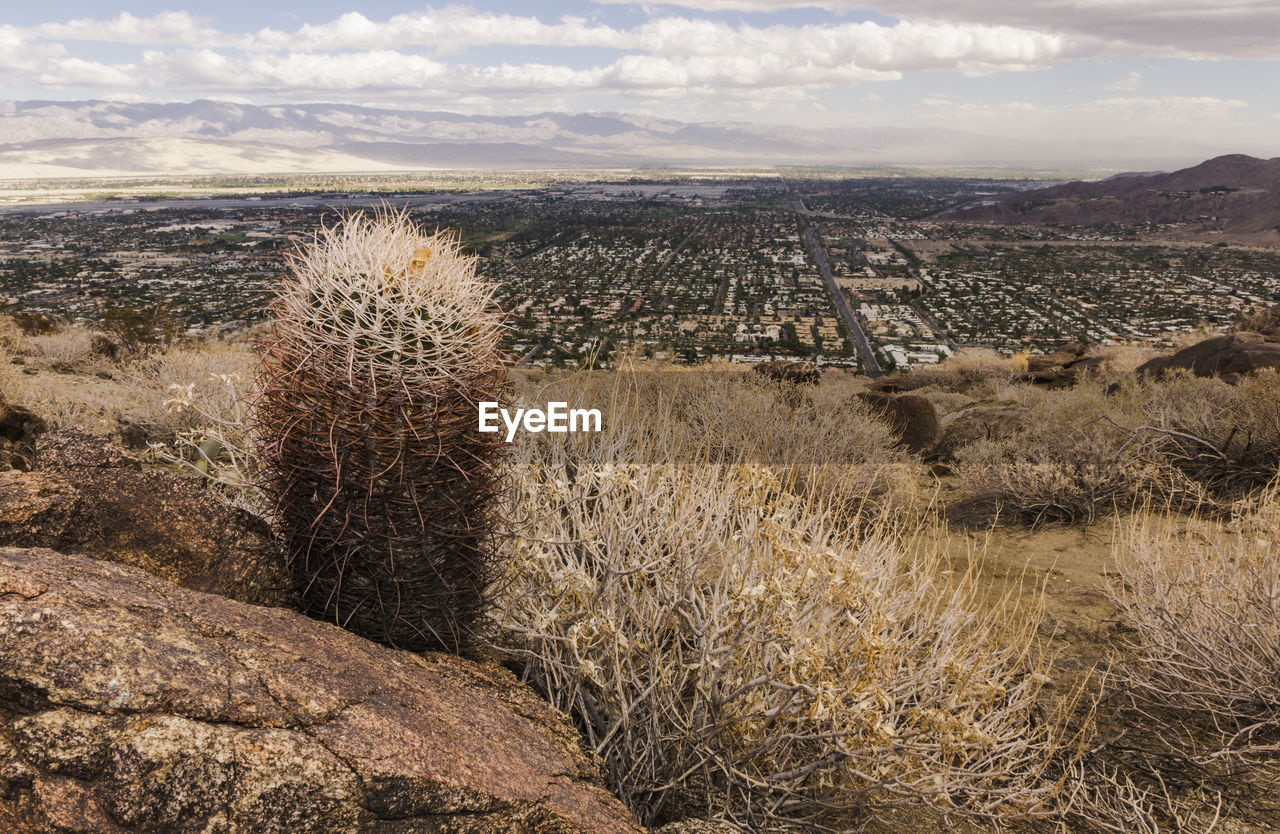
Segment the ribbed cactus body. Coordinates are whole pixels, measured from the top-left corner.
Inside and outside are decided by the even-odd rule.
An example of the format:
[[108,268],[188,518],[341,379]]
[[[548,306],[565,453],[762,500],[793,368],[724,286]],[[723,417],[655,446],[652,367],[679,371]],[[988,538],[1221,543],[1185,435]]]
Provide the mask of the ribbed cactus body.
[[493,287],[475,276],[475,259],[462,254],[452,234],[423,234],[402,215],[356,216],[321,232],[292,259],[292,275],[282,285],[272,306],[272,335],[263,345],[262,390],[257,410],[265,486],[275,505],[275,525],[306,612],[400,649],[456,651],[465,646],[484,607],[496,571],[491,536],[500,485],[500,437],[477,431],[478,401],[502,399],[501,321],[492,301]]

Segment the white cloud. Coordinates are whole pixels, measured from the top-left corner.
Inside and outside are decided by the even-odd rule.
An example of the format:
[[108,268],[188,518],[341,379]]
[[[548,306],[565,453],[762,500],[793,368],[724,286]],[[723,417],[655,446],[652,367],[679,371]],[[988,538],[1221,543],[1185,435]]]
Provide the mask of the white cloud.
[[1224,114],[1247,108],[1249,103],[1238,99],[1226,99],[1206,96],[1192,97],[1167,96],[1163,97],[1121,97],[1093,100],[1083,105],[1083,109],[1123,115],[1148,115],[1170,120],[1184,120]]
[[950,118],[958,115],[983,117],[1006,116],[1031,113],[1043,109],[1029,102],[1019,101],[1010,101],[994,103],[975,101],[965,101],[943,96],[927,96],[921,100],[921,105],[935,116]]
[[300,53],[231,57],[212,50],[184,50],[170,53],[148,50],[137,65],[113,65],[70,58],[57,63],[41,76],[42,84],[119,89],[234,91],[377,92],[454,91],[460,94],[480,92],[490,95],[603,91],[667,94],[694,89],[792,89],[895,78],[898,74],[849,66],[828,67],[801,60],[784,60],[775,56],[726,58],[718,56],[671,59],[645,55],[626,55],[609,65],[580,69],[548,64],[450,65],[425,57],[386,50],[342,54]]
[[31,27],[27,32],[36,37],[58,40],[79,40],[146,45],[196,45],[209,43],[218,37],[218,33],[204,21],[185,12],[165,12],[141,19],[125,11],[112,20],[77,19],[64,23],[52,23]]
[[[1152,18],[1165,19],[1157,0],[1032,0],[1003,17],[975,0],[883,0],[884,12],[909,16],[891,24],[843,19],[828,24],[734,23],[669,12],[654,14],[634,26],[618,27],[572,17],[546,22],[527,15],[491,13],[454,5],[375,20],[354,11],[318,25],[239,32],[217,30],[209,21],[183,11],[20,27],[0,25],[0,81],[11,87],[93,90],[104,99],[125,95],[173,98],[211,95],[221,98],[406,102],[483,112],[597,106],[720,118],[751,108],[803,112],[811,120],[823,91],[898,79],[909,73],[957,72],[972,76],[1044,68],[1106,53],[1117,41],[1115,21],[1143,7]],[[1246,103],[1231,97],[1141,98],[1142,74],[1134,72],[1103,85],[1117,96],[1080,105],[966,102],[935,96],[895,111],[891,95],[877,111],[904,122],[956,119],[980,128],[986,119],[1022,124],[1097,122],[1183,121],[1237,112]],[[692,5],[776,8],[781,4],[754,0],[687,0]],[[468,53],[468,48],[523,46],[520,61],[485,61],[500,48]],[[1065,11],[1054,18],[1053,9],[1083,9],[1081,19],[1112,21],[1102,28],[1071,24]],[[92,41],[119,44],[105,61]],[[1208,0],[1168,0],[1179,7],[1207,7]],[[1256,0],[1231,0],[1233,7],[1256,13]],[[863,0],[829,0],[828,6],[855,8]],[[859,100],[876,103],[882,96],[869,92]],[[857,96],[845,98],[858,111]]]
[[[1276,44],[1280,39],[1280,4],[1272,0],[1020,0],[1016,2],[992,2],[988,0],[662,0],[666,4],[707,11],[767,12],[798,8],[821,8],[836,12],[872,10],[895,17],[922,20],[1029,27],[1095,41],[1099,53],[1135,55],[1168,55],[1276,59]],[[601,3],[639,5],[633,0],[595,0]]]
[[1106,89],[1121,92],[1131,92],[1136,90],[1142,85],[1142,73],[1138,71],[1133,71],[1123,78],[1110,82],[1105,85]]
[[166,13],[147,19],[124,14],[112,21],[77,20],[67,24],[42,25],[25,31],[29,37],[210,48],[232,48],[259,53],[335,52],[341,50],[375,51],[425,46],[447,52],[473,46],[514,45],[560,47],[597,47],[675,57],[801,56],[818,65],[853,65],[870,70],[899,71],[1010,66],[1016,68],[1048,65],[1063,58],[1068,46],[1062,37],[1008,26],[901,22],[888,26],[870,22],[828,25],[754,27],[680,17],[660,17],[630,29],[618,29],[569,18],[549,25],[534,18],[495,14],[452,7],[443,11],[405,14],[377,23],[354,11],[325,24],[304,26],[293,32],[265,29],[246,35],[213,31],[187,13]]
[[96,88],[125,89],[134,86],[132,65],[116,66],[70,57],[58,59],[46,65],[45,70],[39,74],[40,83],[49,86],[84,86]]
[[[38,84],[56,87],[220,93],[362,91],[398,93],[433,92],[558,95],[585,92],[667,96],[715,90],[756,91],[756,100],[804,94],[812,90],[901,78],[903,72],[955,70],[976,73],[1044,67],[1066,59],[1069,47],[1061,37],[1012,27],[908,22],[759,27],[677,17],[659,17],[624,30],[568,17],[550,25],[533,18],[454,8],[401,15],[379,22],[353,12],[324,24],[303,26],[292,32],[264,29],[248,34],[220,32],[186,12],[168,12],[147,18],[124,14],[107,21],[78,20],[27,28],[0,28],[0,44],[9,56],[31,54],[13,68],[34,73]],[[585,68],[553,63],[470,65],[444,56],[477,45],[518,45],[566,48],[582,46],[617,50],[618,58]],[[44,42],[50,38],[144,45],[136,62],[108,64],[68,53],[65,45]],[[434,47],[434,55],[420,55],[419,47]]]
[[66,51],[61,45],[31,43],[22,30],[12,26],[0,25],[0,72],[32,72],[37,71],[48,62],[65,55]]

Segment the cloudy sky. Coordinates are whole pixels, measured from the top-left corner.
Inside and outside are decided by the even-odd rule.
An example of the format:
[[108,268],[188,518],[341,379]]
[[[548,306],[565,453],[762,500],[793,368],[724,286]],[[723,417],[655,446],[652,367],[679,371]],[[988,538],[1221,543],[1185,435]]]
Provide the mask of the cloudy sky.
[[641,113],[684,120],[736,120],[808,126],[936,126],[1035,138],[1099,140],[1113,135],[1188,138],[1245,151],[1280,156],[1280,0],[683,0],[677,3],[637,3],[626,0],[571,0],[533,5],[507,0],[448,5],[332,0],[182,4],[182,0],[147,0],[108,2],[6,3],[0,14],[0,98],[181,101],[204,98],[260,103],[332,101],[465,112],[520,114],[549,110]]

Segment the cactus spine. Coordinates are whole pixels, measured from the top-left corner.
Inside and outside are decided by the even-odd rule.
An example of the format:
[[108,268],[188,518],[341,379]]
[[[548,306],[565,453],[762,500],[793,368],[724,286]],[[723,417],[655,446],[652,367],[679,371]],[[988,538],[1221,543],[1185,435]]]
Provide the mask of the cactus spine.
[[276,529],[306,612],[379,642],[405,649],[458,651],[465,648],[488,601],[496,569],[491,532],[499,501],[501,438],[477,432],[478,401],[502,399],[501,318],[493,302],[493,286],[475,275],[475,258],[462,254],[455,234],[424,234],[402,212],[354,215],[320,232],[291,258],[291,276],[283,282],[271,306],[272,331],[263,344],[257,434],[267,493],[274,503]]

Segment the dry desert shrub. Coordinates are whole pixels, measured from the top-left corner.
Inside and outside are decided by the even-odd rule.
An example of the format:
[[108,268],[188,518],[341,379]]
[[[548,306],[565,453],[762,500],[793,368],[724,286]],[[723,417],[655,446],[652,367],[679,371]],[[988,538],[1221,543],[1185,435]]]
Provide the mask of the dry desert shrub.
[[1148,456],[1124,423],[1140,416],[1131,398],[1109,396],[1100,384],[1087,382],[1071,390],[1040,392],[1034,397],[1019,428],[1003,438],[980,441],[957,450],[955,470],[967,500],[989,502],[1003,518],[1025,521],[1031,524],[1089,522],[1120,507],[1131,505],[1144,491],[1167,481],[1166,471]]
[[988,349],[968,348],[960,351],[940,364],[912,369],[910,373],[892,378],[896,387],[906,390],[928,387],[938,390],[964,393],[978,400],[997,399],[1004,388],[1013,383],[1022,372],[1014,361]]
[[[522,403],[557,401],[601,406],[605,433],[625,427],[621,445],[635,444],[641,463],[722,462],[760,464],[788,469],[788,483],[817,491],[847,513],[869,515],[872,509],[912,519],[929,508],[930,496],[922,494],[910,455],[899,447],[888,424],[871,414],[867,405],[850,395],[861,388],[861,381],[836,375],[816,388],[800,388],[763,379],[736,366],[690,368],[648,364],[607,371],[582,372],[519,384],[517,389]],[[592,444],[600,448],[609,441],[597,437]]]
[[1119,523],[1116,538],[1117,577],[1110,590],[1122,636],[1113,649],[1109,671],[1101,677],[1094,735],[1088,750],[1069,770],[1063,817],[1075,828],[1088,831],[1207,832],[1215,830],[1224,816],[1239,817],[1275,809],[1275,786],[1280,754],[1280,494],[1275,486],[1238,506],[1231,521],[1202,521],[1170,517],[1169,508],[1157,506]]
[[[181,468],[213,481],[234,504],[262,515],[266,509],[252,480],[254,461],[248,450],[250,422],[245,395],[255,359],[251,346],[243,341],[210,341],[182,343],[120,364],[111,364],[109,373],[57,373],[46,370],[31,376],[22,371],[28,367],[0,363],[0,384],[7,401],[29,408],[54,427],[79,429],[106,436],[133,428],[148,444],[154,460]],[[78,343],[93,335],[81,329]],[[23,336],[24,343],[49,336]]]
[[[1280,753],[1280,489],[1273,486],[1256,499],[1243,503],[1226,531],[1190,524],[1179,529],[1157,515],[1130,524],[1120,532],[1117,561],[1120,581],[1111,592],[1125,622],[1133,629],[1126,646],[1136,661],[1118,666],[1126,692],[1147,711],[1171,710],[1179,726],[1193,720],[1212,742],[1198,750],[1187,750],[1192,759],[1251,758]],[[1182,730],[1162,721],[1162,730],[1182,738]]]
[[1118,378],[1130,374],[1138,367],[1161,353],[1158,349],[1148,345],[1138,344],[1128,344],[1101,347],[1096,349],[1091,349],[1090,354],[1103,357],[1106,361],[1104,367],[1107,376],[1111,378]]
[[151,452],[155,459],[206,479],[233,505],[267,518],[270,511],[257,484],[257,460],[252,433],[253,422],[247,394],[256,359],[252,346],[244,342],[207,342],[177,347],[144,358],[126,367],[129,388],[137,399],[124,419],[146,428]]
[[8,364],[15,356],[21,352],[25,336],[23,329],[13,317],[8,315],[0,315],[0,360]]
[[[226,431],[225,439],[236,445],[245,445],[243,399],[253,369],[254,351],[250,345],[241,341],[208,341],[179,345],[124,365],[120,373],[135,402],[121,413],[127,420],[148,426],[152,434],[166,440],[206,429]],[[189,408],[174,408],[174,400],[194,406]]]
[[185,344],[114,368],[103,378],[90,374],[23,374],[21,366],[3,366],[0,371],[7,398],[39,413],[55,426],[80,428],[102,434],[110,433],[120,422],[145,426],[149,435],[167,443],[183,433],[204,426],[206,419],[193,412],[175,411],[168,402],[176,397],[200,403],[206,412],[224,417],[232,415],[235,395],[229,393],[222,377],[246,380],[252,359],[251,347],[239,342],[208,341]]
[[887,806],[911,802],[996,819],[1049,814],[1060,783],[1048,775],[1062,755],[1063,729],[1042,713],[1041,689],[1049,682],[1047,660],[1036,651],[1031,618],[981,613],[967,580],[948,586],[934,557],[911,556],[887,524],[848,525],[815,492],[794,489],[768,465],[720,460],[716,449],[705,450],[710,462],[652,462],[646,443],[661,442],[668,428],[649,423],[580,442],[520,444],[514,465],[513,528],[505,544],[511,572],[497,616],[500,648],[554,704],[571,714],[606,764],[611,786],[647,825],[690,816],[718,817],[755,830],[844,830]]
[[1280,374],[1268,369],[1243,379],[1237,386],[1215,378],[1204,379],[1182,374],[1141,386],[1143,422],[1134,428],[1152,454],[1159,457],[1201,487],[1209,498],[1227,503],[1269,483],[1280,468]]
[[1218,830],[1226,804],[1223,795],[1210,789],[1186,789],[1166,781],[1158,771],[1148,769],[1135,772],[1132,768],[1108,762],[1102,757],[1093,756],[1079,759],[1071,766],[1062,800],[1063,813],[1058,822],[1074,831],[1120,834],[1208,834]]
[[24,354],[35,359],[43,360],[56,367],[70,370],[84,367],[95,358],[93,346],[94,332],[89,328],[77,326],[66,326],[49,333],[26,335],[22,338],[21,345]]
[[1018,429],[998,439],[980,441],[958,449],[955,469],[967,500],[984,501],[1000,510],[1003,517],[1037,524],[1049,522],[1091,522],[1112,512],[1155,500],[1174,508],[1219,511],[1234,500],[1269,483],[1280,467],[1280,374],[1265,370],[1235,385],[1178,373],[1161,380],[1127,380],[1121,385],[1105,385],[1103,380],[1089,380],[1071,389],[1028,393],[1020,401],[1028,409]]

